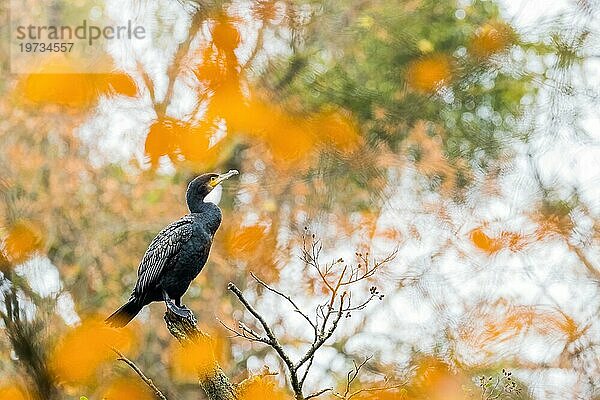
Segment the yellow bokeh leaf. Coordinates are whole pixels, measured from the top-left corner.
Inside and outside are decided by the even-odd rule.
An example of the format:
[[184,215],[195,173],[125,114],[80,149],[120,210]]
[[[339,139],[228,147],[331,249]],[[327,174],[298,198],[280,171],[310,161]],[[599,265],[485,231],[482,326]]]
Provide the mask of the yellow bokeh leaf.
[[409,66],[407,72],[407,81],[409,85],[418,91],[431,93],[435,91],[452,79],[452,66],[449,58],[444,55],[438,54],[425,57],[412,62]]
[[63,73],[35,73],[28,76],[24,79],[22,93],[26,100],[36,105],[57,105],[71,108],[80,109],[89,107],[97,99],[97,94],[95,84],[95,78],[93,74]]
[[348,113],[344,113],[339,111],[327,112],[322,113],[315,118],[313,122],[313,128],[316,134],[323,143],[332,147],[343,153],[351,153],[360,147],[362,143],[362,138],[359,133],[358,124],[351,117]]
[[489,237],[481,228],[477,228],[472,230],[470,234],[470,238],[473,244],[479,249],[484,251],[489,254],[495,253],[502,248],[501,243],[496,239]]
[[504,23],[496,22],[490,22],[480,27],[471,39],[470,48],[471,53],[477,57],[481,58],[488,57],[505,49],[514,41],[514,33],[511,27]]
[[171,353],[171,363],[173,376],[175,380],[182,382],[195,382],[200,378],[208,376],[214,372],[216,365],[216,360],[215,351],[217,347],[217,343],[212,337],[206,336],[202,336],[193,342],[182,346],[176,344]]
[[14,263],[20,263],[26,260],[36,251],[42,248],[43,244],[43,237],[41,228],[31,221],[19,220],[10,227],[4,242],[4,248],[7,258]]
[[130,351],[134,344],[134,335],[131,327],[117,329],[106,326],[101,319],[91,318],[83,321],[80,325],[69,331],[62,337],[52,351],[50,357],[50,364],[52,369],[59,378],[66,383],[75,384],[89,382],[95,375],[97,369],[106,362],[115,358],[112,347],[124,352]]
[[226,239],[226,243],[229,254],[235,255],[238,257],[242,258],[257,251],[258,248],[264,239],[266,232],[266,227],[254,225],[252,226],[242,227],[238,229],[230,231]]
[[154,122],[151,126],[145,141],[145,153],[153,166],[157,166],[161,156],[165,155],[174,156],[178,146],[177,144],[182,131],[185,130],[184,123],[173,118],[165,117]]
[[276,124],[273,128],[268,130],[265,137],[265,141],[275,161],[287,164],[293,164],[298,162],[313,154],[316,144],[317,138],[311,130],[301,118],[283,117]]
[[237,48],[240,42],[240,35],[237,29],[236,29],[228,18],[220,18],[215,24],[212,30],[212,36],[213,42],[218,49],[224,51],[231,52]]
[[27,394],[25,390],[18,386],[13,384],[8,385],[0,386],[0,400],[28,400],[31,398]]
[[111,383],[103,392],[101,398],[103,400],[151,400],[155,398],[154,396],[146,386],[137,380],[131,379],[118,379]]
[[128,75],[124,73],[112,73],[110,74],[99,74],[96,78],[96,85],[100,92],[106,94],[110,94],[114,93],[130,97],[136,96],[138,92],[137,86],[134,80]]
[[291,398],[285,391],[278,387],[272,376],[256,376],[243,381],[239,389],[240,400],[286,400]]
[[413,398],[433,400],[467,400],[468,397],[463,388],[470,382],[464,375],[457,373],[453,373],[447,364],[434,357],[423,357],[418,363],[417,369],[414,377],[407,388],[408,395],[407,398]]

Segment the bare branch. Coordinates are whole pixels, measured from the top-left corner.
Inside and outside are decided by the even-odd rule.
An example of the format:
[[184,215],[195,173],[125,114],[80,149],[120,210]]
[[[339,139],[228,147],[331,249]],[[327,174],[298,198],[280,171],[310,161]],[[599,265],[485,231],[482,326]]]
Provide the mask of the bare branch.
[[377,392],[391,390],[399,388],[404,384],[399,384],[389,385],[387,379],[386,380],[383,386],[372,387],[368,388],[364,388],[351,392],[351,387],[358,377],[363,367],[371,360],[372,356],[364,358],[366,359],[359,364],[353,361],[354,368],[347,373],[347,379],[345,388],[344,393],[332,392],[332,395],[337,398],[344,400],[349,400],[363,393],[370,392]]
[[[232,283],[228,284],[228,289],[234,293],[242,304],[260,324],[266,334],[266,338],[257,333],[242,322],[238,326],[238,330],[226,327],[237,336],[254,341],[260,341],[270,346],[274,349],[288,369],[292,388],[297,400],[304,400],[317,397],[329,391],[336,395],[331,388],[321,390],[306,397],[302,395],[302,389],[314,361],[316,352],[330,339],[335,332],[343,315],[349,317],[351,311],[362,310],[373,300],[382,299],[383,295],[373,285],[369,290],[370,294],[367,298],[355,306],[352,301],[352,294],[348,289],[351,285],[370,278],[382,266],[394,259],[397,250],[380,261],[371,262],[368,258],[368,253],[364,255],[357,253],[359,261],[358,265],[345,264],[341,258],[323,265],[318,261],[323,248],[321,241],[316,239],[314,235],[308,241],[306,233],[303,237],[303,246],[300,258],[305,264],[315,270],[328,292],[325,300],[316,307],[314,320],[309,317],[290,296],[268,284],[251,272],[252,277],[259,285],[287,301],[296,313],[300,314],[309,324],[313,329],[314,337],[310,346],[297,362],[293,362],[274,334],[264,317],[246,300],[241,290]],[[350,393],[350,387],[357,377],[361,369],[370,358],[359,365],[354,364],[354,369],[348,374],[348,384],[344,395],[336,394],[340,398],[349,398],[356,395]],[[299,380],[300,368],[304,368]]]
[[156,101],[154,85],[150,77],[146,71],[144,69],[142,64],[138,61],[137,64],[137,68],[148,91],[153,107],[156,107],[157,104]]
[[297,305],[291,297],[275,289],[260,279],[251,271],[251,275],[257,282],[268,290],[284,298],[293,306],[294,310],[298,313],[310,324],[314,331],[315,337],[316,337],[318,333],[316,324],[308,317],[308,315],[301,311]]
[[295,370],[301,366],[308,361],[323,344],[332,336],[335,331],[340,320],[343,314],[342,312],[343,306],[345,302],[346,293],[343,293],[340,299],[340,303],[339,308],[337,315],[333,321],[331,327],[325,332],[324,332],[326,321],[323,322],[323,333],[320,334],[317,339],[312,345],[305,355],[301,358],[295,366]]
[[240,322],[238,325],[242,331],[238,331],[235,329],[230,327],[219,319],[217,319],[222,326],[229,331],[234,334],[230,338],[240,337],[248,340],[252,342],[259,342],[263,343],[268,344],[268,339],[260,336],[259,334],[250,328],[246,325]]
[[264,319],[244,297],[243,294],[237,286],[231,282],[228,285],[228,290],[232,291],[248,311],[259,321],[263,328],[268,339],[267,344],[271,346],[277,353],[286,365],[289,371],[291,384],[296,396],[302,396],[302,392],[298,380],[295,366],[283,348],[267,323]]
[[329,391],[333,391],[333,388],[327,388],[318,391],[305,397],[305,400],[309,400],[310,399],[315,398],[324,394]]
[[112,347],[112,349],[118,356],[117,360],[121,361],[128,365],[132,369],[135,371],[145,384],[151,388],[159,399],[163,400],[167,400],[166,396],[156,386],[151,379],[146,376],[143,372],[133,361],[129,359],[116,349]]

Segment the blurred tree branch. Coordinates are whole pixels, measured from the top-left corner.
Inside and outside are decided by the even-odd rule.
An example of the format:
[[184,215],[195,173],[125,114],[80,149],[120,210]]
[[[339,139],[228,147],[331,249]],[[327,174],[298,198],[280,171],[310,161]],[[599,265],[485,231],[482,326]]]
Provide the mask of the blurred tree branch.
[[113,350],[118,356],[117,360],[123,362],[136,372],[145,384],[150,387],[158,398],[162,400],[167,400],[166,396],[162,393],[158,387],[153,383],[152,379],[148,378],[143,372],[133,361],[129,359],[125,356],[119,351],[113,347]]
[[34,399],[43,400],[54,400],[60,398],[53,374],[49,370],[46,357],[45,348],[39,334],[42,328],[39,322],[27,320],[22,314],[16,286],[5,274],[4,278],[0,278],[0,283],[6,281],[11,286],[4,291],[4,298],[5,312],[0,309],[0,314],[8,337],[19,364],[26,374],[30,381]]

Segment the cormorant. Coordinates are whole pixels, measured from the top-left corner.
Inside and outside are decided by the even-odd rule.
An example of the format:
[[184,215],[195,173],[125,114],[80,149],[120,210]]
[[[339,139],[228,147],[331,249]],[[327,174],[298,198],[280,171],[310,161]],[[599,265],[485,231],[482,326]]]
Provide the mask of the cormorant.
[[131,321],[145,305],[155,301],[164,301],[168,309],[179,316],[189,319],[193,318],[193,314],[186,306],[181,304],[181,298],[207,261],[213,238],[221,222],[222,215],[218,206],[204,201],[206,195],[222,182],[239,173],[236,169],[224,174],[207,173],[199,176],[190,182],[186,194],[186,200],[190,213],[167,226],[152,240],[139,265],[137,282],[128,301],[105,320],[107,324],[114,327],[123,327]]

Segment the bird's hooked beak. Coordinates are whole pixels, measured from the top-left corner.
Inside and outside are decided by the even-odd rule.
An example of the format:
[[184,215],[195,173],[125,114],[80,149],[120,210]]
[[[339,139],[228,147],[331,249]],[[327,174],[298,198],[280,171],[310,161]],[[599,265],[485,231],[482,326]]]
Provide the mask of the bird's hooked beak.
[[210,182],[210,184],[213,188],[217,186],[224,181],[232,177],[233,176],[237,175],[240,173],[236,170],[230,170],[229,172],[222,174],[221,174]]

